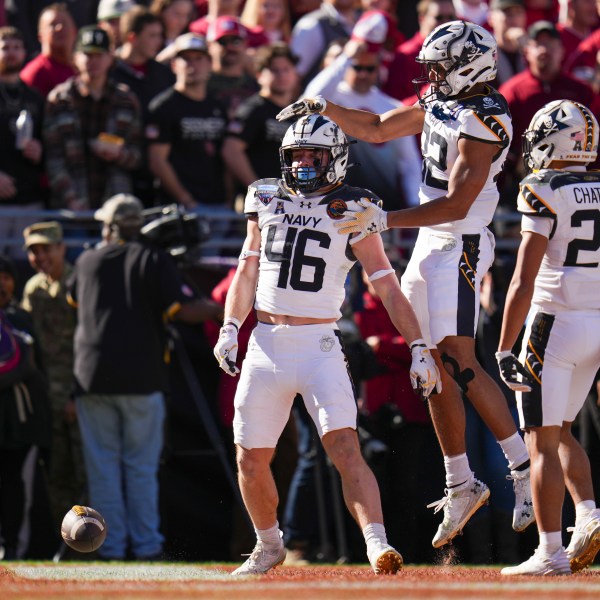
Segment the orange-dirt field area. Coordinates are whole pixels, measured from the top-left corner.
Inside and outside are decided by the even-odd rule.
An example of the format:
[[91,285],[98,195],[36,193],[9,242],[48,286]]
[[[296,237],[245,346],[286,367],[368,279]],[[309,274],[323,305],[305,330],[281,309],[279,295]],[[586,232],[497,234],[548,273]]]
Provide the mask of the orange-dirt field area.
[[359,598],[363,600],[375,600],[425,598],[432,600],[474,598],[497,599],[575,599],[600,598],[600,568],[591,568],[570,576],[546,577],[508,577],[500,575],[500,567],[436,566],[405,566],[398,574],[376,576],[367,565],[327,565],[299,567],[279,567],[262,576],[233,578],[229,575],[237,565],[229,564],[135,563],[13,562],[0,566],[0,599],[81,599],[85,600],[163,598],[191,599],[202,598],[227,599],[280,599],[291,600],[301,597],[305,600]]

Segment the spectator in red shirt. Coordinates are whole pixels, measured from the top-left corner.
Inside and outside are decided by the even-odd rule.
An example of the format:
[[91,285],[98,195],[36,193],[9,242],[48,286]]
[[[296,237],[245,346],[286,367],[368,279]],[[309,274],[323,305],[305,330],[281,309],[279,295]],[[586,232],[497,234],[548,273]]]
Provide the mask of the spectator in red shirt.
[[451,0],[421,0],[417,6],[419,29],[414,36],[398,47],[395,57],[389,67],[389,72],[387,82],[382,88],[385,93],[408,104],[413,104],[417,99],[416,94],[412,80],[419,77],[421,73],[421,67],[415,60],[420,51],[425,39],[434,28],[443,23],[455,20],[456,14]]
[[571,57],[576,51],[580,43],[589,36],[592,31],[598,24],[598,12],[596,4],[596,0],[562,0],[557,28],[561,36],[565,53],[563,62],[568,63]]
[[37,90],[45,97],[56,86],[77,73],[73,63],[73,52],[77,31],[75,23],[65,4],[57,3],[49,6],[41,12],[38,24],[38,33],[41,45],[41,53],[24,67],[20,74],[20,78],[29,86]]
[[539,21],[547,20],[554,23],[557,21],[559,0],[525,0],[525,3],[527,15],[527,25],[528,27]]
[[[513,128],[513,140],[508,158],[509,166],[520,168],[521,142],[522,135],[535,113],[548,102],[559,99],[568,99],[577,101],[591,108],[596,115],[598,111],[597,101],[593,89],[562,71],[564,51],[560,35],[554,24],[547,21],[541,21],[530,27],[528,33],[528,40],[523,51],[529,68],[509,79],[498,91],[506,98],[512,116]],[[516,172],[517,180],[522,177]]]

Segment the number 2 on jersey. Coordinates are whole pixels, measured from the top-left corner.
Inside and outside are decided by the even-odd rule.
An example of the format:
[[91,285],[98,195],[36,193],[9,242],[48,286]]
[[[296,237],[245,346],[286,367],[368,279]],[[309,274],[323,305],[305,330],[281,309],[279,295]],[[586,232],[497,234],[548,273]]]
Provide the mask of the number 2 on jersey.
[[573,239],[568,246],[564,266],[573,267],[573,266],[594,268],[598,267],[599,263],[595,262],[582,263],[578,262],[578,255],[579,251],[583,251],[596,252],[600,247],[600,211],[593,209],[577,210],[571,217],[571,225],[573,228],[582,226],[585,221],[593,221],[593,235],[592,239]]
[[[283,290],[289,284],[293,290],[315,292],[322,290],[326,264],[323,258],[305,255],[307,240],[317,241],[320,247],[328,249],[331,242],[330,236],[326,232],[303,229],[298,233],[298,228],[290,226],[287,230],[282,252],[274,251],[273,245],[277,229],[277,225],[270,225],[267,234],[267,242],[265,248],[265,253],[269,261],[281,263],[277,286]],[[305,281],[301,278],[303,266],[312,267],[313,272],[312,280]]]
[[[442,172],[447,171],[447,155],[448,147],[447,140],[435,131],[432,131],[429,125],[426,121],[423,128],[423,136],[424,140],[423,147],[423,152],[422,181],[428,186],[444,190],[448,190],[448,182],[434,177],[432,173],[432,166],[434,166]],[[438,146],[437,155],[437,159],[432,155],[432,151],[436,150],[435,146]]]

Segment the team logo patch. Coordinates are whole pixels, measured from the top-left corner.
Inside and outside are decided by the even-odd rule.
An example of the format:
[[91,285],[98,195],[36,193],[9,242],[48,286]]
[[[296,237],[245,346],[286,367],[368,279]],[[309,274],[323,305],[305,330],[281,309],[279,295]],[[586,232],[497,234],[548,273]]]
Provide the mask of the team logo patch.
[[441,251],[445,252],[446,251],[450,251],[457,247],[457,242],[456,240],[452,240],[448,242],[441,248]]
[[285,214],[284,205],[283,201],[278,201],[277,204],[276,208],[274,212],[276,214]]
[[345,201],[340,199],[334,199],[327,204],[327,208],[326,210],[327,214],[331,219],[336,220],[342,219],[344,216],[344,214],[348,207]]
[[259,200],[264,206],[268,206],[273,199],[274,197],[273,193],[269,193],[257,191],[256,196]]
[[335,345],[335,341],[334,337],[327,335],[323,335],[319,341],[320,345],[320,348],[322,352],[330,352],[334,345]]

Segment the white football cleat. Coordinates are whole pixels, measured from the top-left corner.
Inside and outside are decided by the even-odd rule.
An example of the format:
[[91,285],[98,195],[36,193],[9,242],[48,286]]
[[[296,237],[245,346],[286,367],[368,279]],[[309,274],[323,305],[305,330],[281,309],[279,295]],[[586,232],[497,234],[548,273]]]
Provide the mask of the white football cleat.
[[436,514],[439,510],[444,509],[444,518],[432,542],[433,547],[438,548],[450,542],[456,535],[460,533],[467,522],[476,511],[487,502],[490,495],[490,489],[482,482],[474,478],[456,488],[446,489],[444,498],[428,505],[428,509],[433,507]]
[[271,569],[283,563],[286,557],[286,551],[284,545],[273,547],[264,545],[261,541],[257,541],[256,545],[246,561],[239,567],[230,574],[233,576],[256,575],[260,575],[265,573]]
[[384,574],[394,574],[401,570],[403,563],[403,559],[399,552],[397,551],[391,546],[387,544],[383,545],[374,544],[372,549],[367,549],[368,558],[374,572],[379,575]]
[[584,522],[578,525],[566,529],[573,532],[571,539],[566,551],[571,567],[573,573],[580,571],[591,565],[600,549],[600,510],[596,509],[590,515]]
[[571,575],[571,569],[566,551],[563,547],[559,548],[554,554],[550,555],[541,554],[539,546],[530,558],[526,561],[514,567],[506,567],[501,570],[501,575],[512,576],[520,575],[539,576]]
[[522,471],[512,471],[510,475],[507,475],[507,479],[513,481],[513,488],[515,495],[515,504],[513,512],[513,519],[512,526],[515,531],[520,532],[524,531],[527,527],[535,521],[535,515],[532,500],[530,482],[530,467]]

